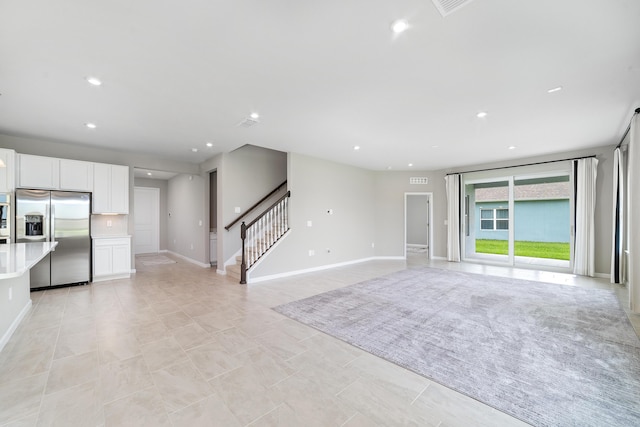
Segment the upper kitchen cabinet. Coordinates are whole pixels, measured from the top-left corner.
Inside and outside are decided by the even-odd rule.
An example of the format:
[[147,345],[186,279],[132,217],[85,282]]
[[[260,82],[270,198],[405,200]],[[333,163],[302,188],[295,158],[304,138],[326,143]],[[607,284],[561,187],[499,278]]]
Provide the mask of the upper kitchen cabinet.
[[15,187],[15,151],[8,149],[0,149],[0,160],[3,164],[0,164],[0,193],[5,192],[10,192],[14,191]]
[[60,159],[59,162],[60,173],[59,178],[60,189],[65,190],[89,192],[93,191],[94,170],[94,163],[90,162],[64,159]]
[[60,163],[59,159],[47,157],[22,154],[17,154],[18,184],[17,186],[21,188],[59,189],[59,169]]
[[109,213],[128,214],[129,196],[129,168],[126,166],[112,165],[108,164],[94,163],[93,202],[93,213]]

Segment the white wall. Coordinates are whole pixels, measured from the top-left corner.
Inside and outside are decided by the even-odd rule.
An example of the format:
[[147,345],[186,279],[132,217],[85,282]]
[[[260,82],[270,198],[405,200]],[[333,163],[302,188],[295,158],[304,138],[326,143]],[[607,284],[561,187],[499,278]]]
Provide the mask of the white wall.
[[[369,258],[374,255],[373,243],[375,235],[374,225],[375,209],[375,187],[374,172],[354,167],[292,153],[290,153],[288,163],[288,181],[291,197],[289,202],[290,212],[290,233],[251,273],[251,279],[296,271],[302,271],[329,265],[344,263]],[[326,212],[330,209],[334,210],[332,216]],[[310,249],[314,251],[316,255],[309,256]],[[312,227],[307,226],[307,221],[311,221]]]
[[[375,256],[392,257],[404,256],[404,228],[405,214],[404,209],[405,193],[412,192],[429,192],[433,194],[432,202],[433,214],[431,221],[431,232],[433,236],[433,246],[430,250],[432,257],[446,257],[446,229],[444,222],[446,215],[446,196],[444,184],[444,173],[431,171],[385,171],[375,173],[375,217],[376,245]],[[409,184],[409,177],[428,177],[428,185],[417,185]]]
[[[267,194],[287,179],[287,154],[282,152],[253,146],[247,145],[222,156],[221,168],[218,168],[218,245],[219,250],[218,265],[221,266],[235,255],[241,249],[240,228],[241,223],[238,223],[228,231],[224,228]],[[241,213],[235,213],[235,207],[240,207]],[[248,217],[249,221],[253,217]]]
[[167,196],[167,203],[168,217],[167,224],[168,250],[200,263],[208,265],[208,247],[203,236],[208,236],[208,207],[205,200],[205,179],[199,175],[185,174],[180,174],[168,181]]

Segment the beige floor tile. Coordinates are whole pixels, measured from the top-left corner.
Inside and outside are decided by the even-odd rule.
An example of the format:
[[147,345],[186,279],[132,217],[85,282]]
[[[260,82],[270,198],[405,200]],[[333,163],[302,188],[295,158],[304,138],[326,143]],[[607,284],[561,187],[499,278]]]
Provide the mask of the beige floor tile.
[[341,427],[376,427],[382,425],[377,423],[370,418],[358,412]]
[[359,378],[362,373],[350,365],[342,366],[333,362],[329,359],[311,349],[287,361],[287,364],[299,372],[299,374],[321,385],[334,395],[337,394]]
[[280,358],[286,360],[307,351],[308,348],[296,338],[294,338],[282,331],[278,330],[272,330],[255,338],[254,339],[259,343]]
[[161,322],[156,320],[145,323],[143,323],[132,326],[133,332],[139,343],[142,345],[152,342],[171,337],[172,335],[167,327]]
[[268,388],[288,377],[296,372],[295,368],[276,356],[260,347],[256,347],[237,355],[242,364],[243,368],[247,368],[251,370],[255,382],[260,384]]
[[196,302],[183,306],[182,307],[182,311],[190,317],[195,317],[207,314],[212,312],[212,307],[208,306],[201,302]]
[[240,427],[242,426],[220,398],[214,394],[179,411],[170,414],[170,418],[174,426],[203,427],[221,426],[228,427]]
[[195,322],[209,333],[216,333],[225,330],[233,328],[235,326],[233,322],[228,317],[221,313],[210,313],[205,315],[194,317],[193,319]]
[[295,374],[274,385],[271,390],[275,397],[284,404],[280,406],[278,417],[281,418],[286,415],[296,421],[293,425],[316,426],[340,426],[356,414],[356,410],[343,400],[338,399],[321,385],[299,374]]
[[212,341],[187,351],[188,356],[196,368],[198,369],[205,379],[211,379],[242,366],[242,362],[238,356],[231,354],[227,351],[217,342]]
[[192,318],[182,311],[171,313],[160,316],[161,320],[164,324],[169,330],[185,326],[189,324],[194,322]]
[[172,426],[170,422],[161,397],[157,391],[152,387],[107,404],[104,406],[105,426],[108,427],[134,426],[139,427],[153,427]]
[[140,355],[129,359],[110,363],[100,367],[100,379],[103,402],[107,403],[123,397],[148,388],[154,385],[153,381],[143,357]]
[[150,306],[158,315],[162,315],[171,313],[176,312],[180,310],[180,306],[171,300],[164,300],[157,302],[153,302]]
[[135,335],[128,327],[127,332],[120,334],[118,332],[114,332],[98,336],[98,342],[99,358],[100,364],[105,364],[128,359],[141,354],[141,347]]
[[319,333],[307,339],[301,341],[302,344],[335,363],[341,366],[344,366],[361,356],[367,353],[330,336],[323,333]]
[[66,389],[59,392],[47,395],[43,399],[37,426],[59,426],[63,427],[72,426],[99,426],[104,424],[104,416],[102,402],[100,398],[99,386],[97,381],[90,381],[90,382]]
[[211,335],[206,330],[196,323],[192,323],[183,327],[171,330],[171,334],[184,350],[188,350],[206,343],[212,340]]
[[96,351],[91,352],[59,359],[53,361],[46,384],[45,394],[49,394],[91,381],[99,379],[98,360],[98,356]]
[[173,365],[163,369],[158,370],[152,373],[153,380],[162,397],[168,412],[173,412],[182,409],[211,395],[214,391],[209,384],[189,360],[185,362]]
[[47,374],[41,374],[11,381],[0,384],[0,426],[11,421],[15,421],[39,410],[40,405],[46,384]]
[[40,413],[36,411],[36,412],[14,421],[7,424],[3,424],[3,427],[37,427],[37,421]]
[[338,394],[337,398],[343,401],[378,424],[387,426],[404,425],[408,426],[435,427],[439,425],[441,419],[436,416],[417,419],[414,416],[411,406],[411,402],[407,402],[402,396],[398,396],[394,392],[387,390],[380,384],[364,379],[359,379]]
[[243,426],[259,418],[274,409],[282,402],[276,400],[269,389],[254,381],[254,371],[249,367],[242,367],[218,377],[209,382],[215,390],[218,395]]
[[[48,372],[51,365],[55,347],[56,344],[46,343],[35,344],[30,348],[26,348],[22,346],[14,348],[10,350],[3,350],[3,357],[0,372],[0,384],[17,379],[24,378],[39,374]],[[7,351],[6,356],[4,352]]]
[[73,334],[67,334],[59,336],[54,353],[54,359],[58,359],[70,356],[83,354],[90,352],[94,352],[98,350],[97,341],[97,336],[95,330],[89,329],[85,331],[77,331]]
[[248,336],[243,332],[237,328],[232,328],[212,334],[212,339],[223,347],[227,351],[232,354],[243,352],[258,346],[258,342]]
[[150,371],[154,371],[187,360],[187,356],[178,343],[174,338],[170,337],[165,339],[153,342],[142,346],[141,349],[145,360]]

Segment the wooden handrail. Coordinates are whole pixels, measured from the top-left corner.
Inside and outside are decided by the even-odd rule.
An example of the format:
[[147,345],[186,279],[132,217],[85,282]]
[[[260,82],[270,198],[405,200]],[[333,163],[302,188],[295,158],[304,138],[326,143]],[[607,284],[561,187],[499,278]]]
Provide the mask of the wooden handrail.
[[246,228],[250,228],[252,226],[263,216],[272,209],[283,200],[286,198],[290,197],[291,193],[292,192],[288,191],[283,196],[276,201],[269,207],[266,209],[252,221],[248,224],[246,224]]
[[228,231],[237,223],[245,217],[260,205],[266,200],[287,184],[287,179],[283,182],[265,196],[257,202],[244,213],[237,218],[225,227],[224,228]]

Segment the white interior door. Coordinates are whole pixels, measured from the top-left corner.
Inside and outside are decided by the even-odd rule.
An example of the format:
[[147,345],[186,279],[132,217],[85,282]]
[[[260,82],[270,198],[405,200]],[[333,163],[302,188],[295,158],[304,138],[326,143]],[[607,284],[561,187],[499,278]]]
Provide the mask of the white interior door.
[[135,212],[134,216],[135,248],[135,254],[150,253],[157,253],[159,250],[159,188],[134,187],[134,200]]

